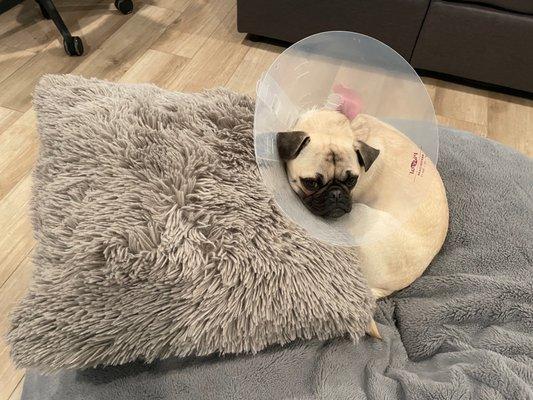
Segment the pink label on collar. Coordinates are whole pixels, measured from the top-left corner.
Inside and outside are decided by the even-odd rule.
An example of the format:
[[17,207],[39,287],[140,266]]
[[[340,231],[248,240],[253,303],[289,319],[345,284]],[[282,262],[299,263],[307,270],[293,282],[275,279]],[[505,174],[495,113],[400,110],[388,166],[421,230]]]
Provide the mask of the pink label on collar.
[[423,152],[419,151],[418,152],[414,152],[411,161],[409,168],[409,174],[413,176],[413,180],[416,180],[417,177],[423,177],[425,170],[425,166],[426,156]]

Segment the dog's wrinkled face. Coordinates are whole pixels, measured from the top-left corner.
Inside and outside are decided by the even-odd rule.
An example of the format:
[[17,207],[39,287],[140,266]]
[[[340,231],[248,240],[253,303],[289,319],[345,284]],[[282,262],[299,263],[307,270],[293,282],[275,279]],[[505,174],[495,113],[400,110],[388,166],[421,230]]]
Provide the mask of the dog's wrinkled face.
[[299,196],[307,207],[316,215],[327,218],[337,218],[351,211],[352,205],[351,192],[355,187],[361,173],[368,170],[380,152],[362,142],[354,142],[354,136],[348,119],[342,114],[336,111],[324,110],[316,110],[304,114],[295,126],[294,131],[286,132],[279,132],[277,136],[277,145],[280,158],[285,161],[290,185]]

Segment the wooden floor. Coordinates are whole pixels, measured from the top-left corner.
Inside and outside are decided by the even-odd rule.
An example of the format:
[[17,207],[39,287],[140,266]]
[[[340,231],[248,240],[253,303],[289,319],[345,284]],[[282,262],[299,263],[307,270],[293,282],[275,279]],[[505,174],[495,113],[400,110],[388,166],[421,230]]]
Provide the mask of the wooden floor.
[[[253,95],[257,79],[283,49],[272,45],[247,41],[236,29],[235,0],[152,0],[136,1],[135,13],[126,17],[113,9],[112,1],[60,0],[55,1],[67,24],[75,34],[83,37],[86,51],[84,57],[72,58],[65,55],[56,30],[51,21],[43,20],[35,3],[28,0],[0,16],[0,225],[2,229],[0,236],[0,337],[8,330],[8,313],[26,290],[31,271],[30,257],[34,243],[27,213],[30,189],[30,172],[35,160],[37,148],[34,113],[31,109],[31,92],[37,80],[43,73],[72,73],[125,82],[150,82],[172,90],[194,91],[216,86],[224,86]],[[433,79],[424,79],[435,106],[440,123],[470,131],[506,144],[533,157],[533,101],[472,88]],[[0,340],[0,400],[19,399],[25,371],[15,369],[10,361],[8,349],[4,341]]]

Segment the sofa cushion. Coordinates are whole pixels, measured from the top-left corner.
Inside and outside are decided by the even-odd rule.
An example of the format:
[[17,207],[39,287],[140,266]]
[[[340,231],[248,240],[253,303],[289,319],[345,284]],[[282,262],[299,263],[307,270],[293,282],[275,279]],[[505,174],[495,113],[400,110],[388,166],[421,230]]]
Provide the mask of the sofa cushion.
[[334,30],[344,30],[356,32],[371,36],[387,44],[409,61],[419,31],[429,4],[429,0],[331,0],[327,1],[305,0],[271,0],[267,1],[259,0],[237,0],[238,26],[239,31],[290,42],[295,42],[315,33]]
[[531,71],[533,67],[533,53],[529,38],[533,37],[533,17],[525,14],[514,13],[480,5],[443,1],[432,1],[414,51],[411,63],[417,69],[432,71],[529,92],[533,92],[533,79],[531,79]]

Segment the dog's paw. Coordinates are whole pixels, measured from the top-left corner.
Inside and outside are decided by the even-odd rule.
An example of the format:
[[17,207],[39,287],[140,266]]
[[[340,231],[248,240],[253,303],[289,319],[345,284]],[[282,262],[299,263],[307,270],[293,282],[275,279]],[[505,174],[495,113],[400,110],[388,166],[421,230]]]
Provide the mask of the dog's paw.
[[372,319],[366,329],[366,333],[370,336],[374,338],[382,340],[382,337],[377,326],[376,322]]

